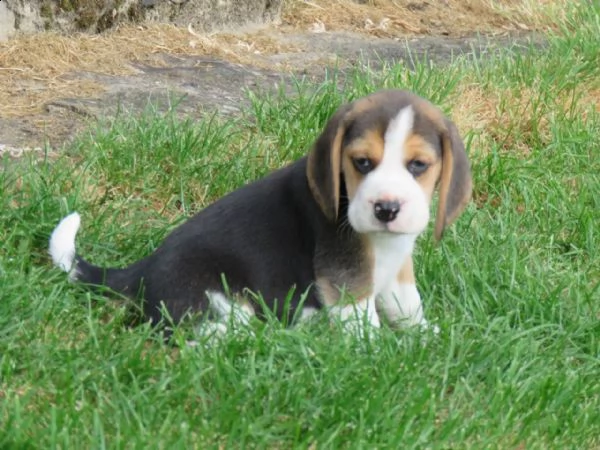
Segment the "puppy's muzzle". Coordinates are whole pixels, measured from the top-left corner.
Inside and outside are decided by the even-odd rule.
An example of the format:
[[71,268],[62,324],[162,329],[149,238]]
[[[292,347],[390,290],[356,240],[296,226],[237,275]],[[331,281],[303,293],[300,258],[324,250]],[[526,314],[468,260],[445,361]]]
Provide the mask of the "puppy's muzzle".
[[380,222],[387,223],[395,220],[400,210],[400,202],[393,200],[395,201],[381,201],[375,202],[374,207],[374,215]]

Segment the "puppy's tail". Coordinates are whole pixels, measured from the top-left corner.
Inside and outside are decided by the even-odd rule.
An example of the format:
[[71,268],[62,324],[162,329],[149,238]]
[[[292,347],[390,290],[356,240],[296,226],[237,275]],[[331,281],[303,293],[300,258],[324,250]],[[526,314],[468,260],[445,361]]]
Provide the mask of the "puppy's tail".
[[62,219],[52,233],[49,242],[49,253],[55,265],[69,274],[69,278],[73,281],[79,281],[93,285],[109,287],[113,290],[130,296],[135,295],[136,291],[140,286],[140,278],[135,267],[123,269],[105,268],[92,265],[76,254],[75,241],[80,225],[80,217],[78,213],[74,212]]
[[80,218],[79,213],[75,212],[63,218],[54,230],[51,235],[49,243],[49,253],[55,265],[69,274],[69,277],[73,280],[77,280],[76,258],[75,239],[80,226]]

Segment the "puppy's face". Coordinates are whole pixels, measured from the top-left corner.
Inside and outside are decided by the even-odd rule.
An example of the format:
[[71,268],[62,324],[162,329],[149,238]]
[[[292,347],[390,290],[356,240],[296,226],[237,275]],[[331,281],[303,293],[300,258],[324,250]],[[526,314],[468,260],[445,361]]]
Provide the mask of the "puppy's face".
[[360,233],[374,233],[419,234],[426,228],[430,217],[430,204],[436,185],[440,182],[440,199],[436,227],[436,238],[441,237],[444,227],[459,214],[470,197],[471,185],[469,166],[463,144],[454,125],[436,108],[428,102],[406,91],[384,91],[364,98],[343,107],[332,118],[309,156],[307,175],[314,196],[324,213],[332,220],[338,220],[340,195],[346,195],[348,200],[347,218],[353,229]]
[[358,233],[383,232],[410,234],[420,234],[426,227],[429,221],[429,208],[432,195],[441,171],[441,143],[437,136],[423,136],[415,131],[415,112],[411,104],[400,109],[394,117],[378,117],[377,123],[372,123],[373,116],[359,116],[348,128],[344,139],[342,151],[342,173],[348,197],[348,221]]

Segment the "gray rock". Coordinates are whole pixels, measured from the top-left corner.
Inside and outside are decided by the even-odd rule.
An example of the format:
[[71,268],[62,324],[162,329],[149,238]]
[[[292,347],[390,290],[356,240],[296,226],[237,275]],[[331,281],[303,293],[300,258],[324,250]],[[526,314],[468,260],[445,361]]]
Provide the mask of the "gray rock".
[[65,33],[80,31],[96,33],[110,29],[121,23],[148,21],[152,22],[173,23],[184,26],[191,24],[197,31],[231,30],[240,26],[261,24],[278,19],[281,12],[282,0],[65,0],[61,1],[17,0],[0,0],[0,40],[5,40],[19,33],[33,33],[45,30],[53,30]]

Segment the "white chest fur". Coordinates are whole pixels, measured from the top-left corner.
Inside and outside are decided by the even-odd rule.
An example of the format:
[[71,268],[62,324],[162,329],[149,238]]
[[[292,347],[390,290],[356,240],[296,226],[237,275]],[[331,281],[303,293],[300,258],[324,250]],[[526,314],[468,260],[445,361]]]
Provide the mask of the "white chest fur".
[[373,295],[380,295],[386,292],[397,280],[398,273],[408,258],[412,253],[417,235],[395,235],[382,233],[371,236],[371,242],[373,250],[374,261],[373,276]]

